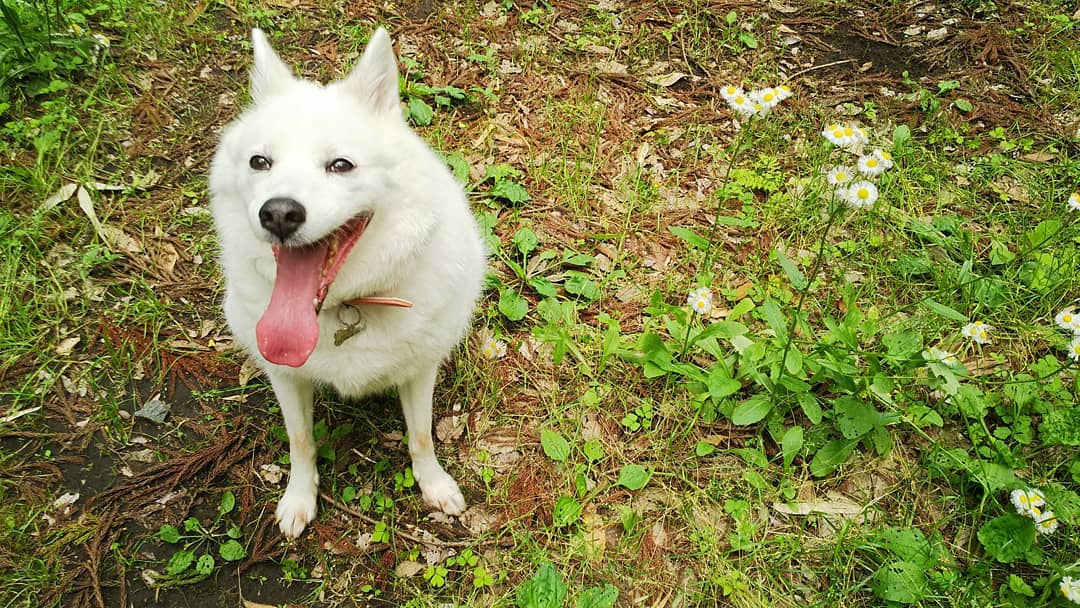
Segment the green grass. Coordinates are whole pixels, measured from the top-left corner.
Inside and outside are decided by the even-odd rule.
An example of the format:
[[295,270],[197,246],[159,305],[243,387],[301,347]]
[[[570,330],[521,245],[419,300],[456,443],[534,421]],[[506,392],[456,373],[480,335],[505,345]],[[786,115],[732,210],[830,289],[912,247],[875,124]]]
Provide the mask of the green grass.
[[[1080,182],[1076,145],[1065,127],[1076,110],[1076,33],[1065,4],[1048,1],[990,18],[979,3],[964,3],[1036,79],[1022,87],[1010,65],[988,72],[939,65],[926,74],[889,74],[879,83],[846,68],[807,71],[791,84],[797,93],[766,118],[735,126],[718,90],[729,81],[755,89],[824,61],[810,43],[793,56],[777,21],[808,37],[816,34],[779,13],[707,11],[693,3],[595,5],[579,9],[524,3],[438,5],[421,35],[409,16],[325,6],[299,12],[253,4],[210,5],[190,24],[184,11],[149,12],[115,0],[93,10],[75,3],[20,5],[22,20],[46,19],[35,7],[53,7],[56,32],[72,21],[112,42],[96,64],[81,63],[38,36],[30,49],[65,59],[45,72],[13,54],[0,56],[0,180],[5,200],[0,226],[0,418],[28,412],[0,426],[0,606],[95,604],[73,585],[101,515],[91,488],[120,484],[146,469],[131,456],[145,447],[167,463],[214,448],[242,426],[251,436],[230,470],[181,482],[182,495],[156,507],[131,506],[141,519],[102,554],[106,593],[115,593],[121,564],[132,594],[150,594],[143,571],[154,570],[165,606],[180,587],[274,603],[496,606],[724,605],[743,606],[1066,606],[1057,589],[1062,576],[1080,577],[1079,378],[1054,315],[1079,301],[1080,216],[1064,204]],[[318,524],[288,545],[260,536],[283,485],[272,476],[289,465],[278,412],[265,385],[239,386],[240,365],[220,316],[216,250],[206,206],[205,172],[218,129],[243,104],[248,26],[268,28],[287,61],[320,79],[342,74],[375,22],[389,25],[410,72],[404,88],[412,120],[460,172],[495,245],[490,290],[478,309],[477,329],[448,365],[435,394],[440,456],[474,507],[461,524],[430,519],[411,480],[396,398],[345,403],[328,392],[318,398],[321,489],[357,515],[323,502]],[[822,172],[830,164],[855,162],[820,136],[825,123],[849,120],[861,122],[898,163],[877,180],[882,198],[869,210],[837,208]],[[125,232],[142,250],[99,236],[74,197],[45,211],[40,203],[65,183],[121,185],[122,190],[88,191],[100,222]],[[1062,524],[1051,536],[1033,535],[1030,520],[1012,515],[1009,490],[1039,487]],[[273,564],[272,574],[236,574],[222,548],[231,539]],[[149,426],[129,415],[157,391],[175,407],[163,427]],[[687,292],[709,286],[716,312],[707,319],[688,312]],[[788,2],[828,21],[854,8],[850,3]],[[977,318],[995,327],[990,345],[961,338],[960,327]],[[69,517],[51,503],[82,479],[89,484]],[[955,351],[966,371],[926,359],[930,346]],[[481,332],[506,342],[505,358],[482,357]],[[169,541],[159,531],[195,517],[201,528]],[[676,70],[688,76],[667,88],[647,80]]]

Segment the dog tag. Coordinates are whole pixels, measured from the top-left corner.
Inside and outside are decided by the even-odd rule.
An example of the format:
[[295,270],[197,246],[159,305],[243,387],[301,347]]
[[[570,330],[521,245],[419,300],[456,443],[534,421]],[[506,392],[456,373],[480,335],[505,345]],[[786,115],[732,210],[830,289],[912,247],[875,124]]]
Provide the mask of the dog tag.
[[338,311],[338,320],[342,323],[342,327],[334,332],[334,342],[335,346],[341,346],[345,341],[361,332],[365,327],[362,316],[358,308],[349,304],[344,304]]

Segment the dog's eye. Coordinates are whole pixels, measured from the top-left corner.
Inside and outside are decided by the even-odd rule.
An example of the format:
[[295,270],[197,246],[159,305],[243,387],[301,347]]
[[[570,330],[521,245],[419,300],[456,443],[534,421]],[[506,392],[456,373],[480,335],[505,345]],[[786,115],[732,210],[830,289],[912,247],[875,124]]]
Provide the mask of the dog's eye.
[[272,161],[268,158],[260,155],[254,155],[249,160],[249,165],[253,170],[260,171],[266,171],[270,169],[272,165]]
[[349,160],[342,158],[336,158],[326,165],[326,171],[333,173],[345,173],[350,171],[355,168],[355,165]]

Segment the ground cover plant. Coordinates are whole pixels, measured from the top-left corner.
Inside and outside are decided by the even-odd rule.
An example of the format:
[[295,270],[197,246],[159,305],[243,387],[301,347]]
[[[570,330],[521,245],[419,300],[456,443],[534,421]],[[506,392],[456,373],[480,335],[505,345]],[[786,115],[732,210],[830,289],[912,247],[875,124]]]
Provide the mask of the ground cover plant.
[[[1056,1],[923,3],[792,0],[784,2],[234,2],[164,3],[0,0],[0,552],[2,606],[234,605],[365,606],[1067,606],[1080,604],[1080,407],[1077,403],[1080,313],[1080,70],[1076,6]],[[376,24],[388,26],[402,61],[402,112],[443,155],[469,193],[491,251],[491,271],[474,333],[445,368],[436,393],[437,452],[464,490],[471,508],[459,519],[429,513],[417,494],[395,396],[350,403],[324,392],[316,406],[322,498],[318,519],[298,541],[284,542],[271,518],[288,466],[285,436],[270,390],[233,346],[219,312],[220,288],[204,186],[217,131],[244,100],[251,26],[267,29],[283,57],[309,78],[329,79],[351,65]]]

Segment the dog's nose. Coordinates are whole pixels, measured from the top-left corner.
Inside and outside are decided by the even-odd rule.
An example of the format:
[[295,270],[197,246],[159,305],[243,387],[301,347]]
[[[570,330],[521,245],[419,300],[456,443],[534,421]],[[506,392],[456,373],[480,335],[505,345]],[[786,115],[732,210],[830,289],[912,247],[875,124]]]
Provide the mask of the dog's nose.
[[306,209],[294,199],[281,197],[268,199],[259,210],[259,218],[261,226],[284,241],[298,229],[306,220]]

